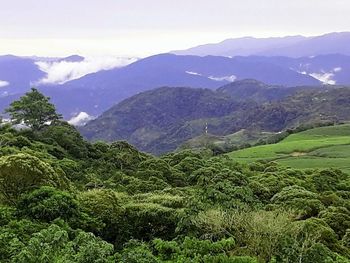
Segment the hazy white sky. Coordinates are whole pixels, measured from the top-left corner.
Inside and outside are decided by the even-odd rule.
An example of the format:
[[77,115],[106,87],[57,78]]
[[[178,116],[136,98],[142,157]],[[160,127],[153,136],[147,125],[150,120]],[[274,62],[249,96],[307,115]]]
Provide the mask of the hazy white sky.
[[90,55],[101,55],[144,56],[148,55],[210,42],[217,42],[227,38],[246,36],[268,37],[300,34],[305,35],[316,35],[336,31],[350,31],[350,0],[192,0],[13,0],[0,0],[0,54],[51,56],[61,56],[73,54]]

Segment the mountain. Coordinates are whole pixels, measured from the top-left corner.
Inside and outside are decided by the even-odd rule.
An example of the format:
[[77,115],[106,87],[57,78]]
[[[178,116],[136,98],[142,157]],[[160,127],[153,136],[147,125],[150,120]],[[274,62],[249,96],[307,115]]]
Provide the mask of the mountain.
[[[162,141],[163,145],[168,137],[168,141],[169,147],[175,148],[178,144],[177,140],[180,137],[186,140],[189,134],[181,134],[180,129],[186,122],[211,117],[221,117],[241,108],[242,104],[234,101],[229,96],[206,89],[180,88],[174,88],[164,87],[153,90],[144,92],[127,99],[114,106],[99,117],[80,129],[85,137],[91,140],[103,139],[108,141],[121,140],[126,140],[139,147],[143,150],[150,150],[153,143]],[[195,134],[203,131],[203,126],[200,126],[198,130],[191,131]],[[170,139],[169,134],[176,135],[178,138]]]
[[327,87],[297,89],[288,96],[282,96],[280,100],[260,104],[260,99],[254,101],[250,99],[245,101],[237,99],[222,91],[227,88],[220,88],[217,92],[205,89],[179,88],[164,87],[138,94],[117,104],[97,118],[80,129],[83,134],[88,140],[126,140],[145,151],[159,154],[173,150],[186,141],[203,133],[207,122],[209,133],[219,136],[231,134],[243,129],[255,129],[270,132],[277,132],[303,123],[314,122],[350,120],[350,88],[325,86]]
[[193,55],[204,56],[208,55],[229,56],[249,56],[253,55],[266,56],[277,56],[296,57],[294,58],[332,54],[339,54],[350,55],[350,47],[348,44],[350,41],[350,32],[341,32],[337,33],[331,33],[314,37],[292,36],[277,38],[260,38],[246,37],[242,38],[228,39],[218,43],[203,45],[184,50],[170,52],[172,53],[182,55]]
[[261,56],[239,57],[235,58],[242,61],[246,61],[252,63],[255,61],[256,63],[260,62],[269,63],[282,67],[291,69],[302,74],[310,76],[317,79],[325,84],[330,84],[349,85],[350,81],[350,56],[343,55],[339,54],[332,54],[328,55],[323,55],[317,56],[296,58],[280,57],[267,57]]
[[220,56],[246,56],[255,55],[276,48],[280,48],[292,45],[303,41],[307,39],[307,37],[299,36],[289,36],[287,37],[281,37],[261,38],[247,37],[228,39],[218,43],[214,43],[201,45],[184,50],[171,51],[170,53],[181,55],[190,55],[205,56],[209,55]]
[[11,96],[4,100],[11,100],[12,96],[15,98],[27,91],[33,86],[39,86],[38,81],[46,76],[46,73],[41,70],[36,63],[39,61],[50,62],[79,62],[85,59],[82,56],[74,55],[64,58],[52,58],[30,57],[21,57],[10,55],[0,56],[0,98]]
[[[266,101],[270,101],[275,97],[287,96],[290,90],[277,89],[279,93],[273,93],[277,91],[271,86],[284,86],[288,87],[305,86],[317,86],[321,84],[336,84],[345,85],[350,84],[350,56],[341,55],[337,54],[298,58],[251,56],[247,57],[239,56],[234,58],[215,56],[182,56],[171,54],[160,54],[139,60],[124,67],[98,71],[61,84],[39,84],[38,88],[46,95],[51,97],[53,102],[57,105],[58,111],[62,113],[67,120],[82,113],[92,116],[98,116],[117,103],[136,94],[162,86],[204,88],[215,89],[227,84],[245,79],[255,79],[268,84],[269,92],[264,91],[263,95],[267,98],[261,98],[261,89],[259,89],[260,94],[253,94],[251,89],[243,89],[241,83],[236,84],[242,88],[234,90],[237,97],[256,96]],[[46,76],[30,59],[15,58],[21,60],[20,66],[10,66],[11,63],[0,62],[10,68],[9,73],[14,75],[10,78],[0,72],[0,79],[5,84],[14,82],[14,85],[0,88],[2,95],[0,99],[0,111],[7,107],[9,102],[17,98],[30,88],[31,84]],[[72,56],[64,59],[68,61],[79,61],[84,58],[77,56]],[[21,63],[27,63],[27,68],[22,69]]]
[[44,77],[45,73],[39,70],[33,59],[20,57],[9,55],[0,56],[0,98],[13,94],[26,92],[34,82]]
[[258,103],[262,103],[276,101],[281,100],[281,99],[293,94],[298,91],[305,90],[316,90],[320,89],[320,86],[306,86],[288,87],[273,85],[269,85],[259,81],[252,79],[246,79],[242,80],[239,80],[218,88],[217,91],[228,95],[238,101],[254,101]]
[[40,89],[46,94],[52,97],[54,102],[57,103],[58,109],[67,117],[80,112],[86,112],[91,115],[98,115],[116,103],[140,92],[163,86],[184,86],[198,88],[205,88],[214,89],[231,82],[236,79],[254,78],[268,83],[291,86],[302,85],[319,85],[321,82],[311,76],[299,73],[287,68],[264,61],[248,61],[241,59],[211,56],[204,57],[194,56],[178,56],[170,54],[161,54],[143,59],[122,68],[103,71],[87,75],[79,79],[70,81],[62,85],[53,85],[41,86]]
[[267,51],[257,53],[257,55],[272,56],[302,57],[323,55],[332,54],[337,54],[350,55],[350,47],[348,43],[350,42],[350,32],[341,32],[337,33],[331,33],[320,36],[312,37],[308,38],[302,42],[298,42],[294,44],[283,47],[278,48],[274,48]]

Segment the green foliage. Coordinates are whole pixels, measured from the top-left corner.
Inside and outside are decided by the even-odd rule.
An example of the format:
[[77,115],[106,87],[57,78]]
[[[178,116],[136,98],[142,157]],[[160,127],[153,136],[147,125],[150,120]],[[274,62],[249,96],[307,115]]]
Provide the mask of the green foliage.
[[21,194],[39,187],[42,185],[46,185],[59,186],[60,184],[58,176],[51,166],[37,158],[27,154],[18,154],[6,156],[0,158],[0,192],[4,197],[6,202],[15,202]]
[[44,140],[51,144],[56,144],[66,150],[68,154],[75,158],[82,158],[87,157],[88,152],[87,144],[83,139],[79,132],[72,126],[67,123],[60,121],[56,121],[51,125],[46,127],[37,135],[39,138],[44,138]]
[[182,242],[170,241],[165,241],[161,239],[154,239],[151,245],[135,241],[130,241],[117,257],[122,262],[148,263],[165,262],[191,262],[198,263],[205,262],[203,263],[217,262],[240,263],[257,263],[258,261],[252,257],[242,256],[230,256],[231,251],[235,248],[235,243],[232,238],[224,239],[215,242],[207,240],[198,240],[200,239],[186,237]]
[[25,216],[35,220],[39,220],[45,222],[50,222],[58,218],[68,220],[78,216],[78,204],[76,200],[67,192],[61,191],[51,187],[44,186],[40,188],[29,193],[23,194],[20,198],[17,204],[18,214],[21,216]]
[[175,237],[175,232],[178,221],[181,215],[181,212],[174,209],[162,206],[158,204],[152,203],[131,203],[124,208],[126,209],[124,217],[127,225],[125,230],[128,232],[128,238],[132,237],[136,239],[140,239],[149,241],[156,237],[166,239],[170,239]]
[[113,242],[121,231],[118,227],[121,225],[122,217],[124,214],[124,208],[122,204],[124,196],[109,190],[99,190],[95,189],[97,190],[93,190],[81,193],[78,197],[78,201],[82,211],[88,215],[92,219],[86,218],[86,222],[83,222],[83,224],[88,231],[91,231],[101,236],[106,240]]
[[216,239],[226,237],[233,237],[239,245],[241,252],[253,256],[257,256],[264,262],[268,262],[271,258],[277,252],[280,241],[283,237],[291,222],[291,214],[283,211],[243,211],[239,212],[235,211],[225,211],[217,209],[210,209],[200,213],[191,220],[203,237]]
[[34,130],[39,130],[46,125],[45,123],[54,121],[60,119],[61,115],[57,114],[54,105],[49,102],[49,98],[40,93],[37,89],[33,88],[22,97],[19,100],[12,102],[6,112],[10,114],[13,123],[19,123],[23,122]]
[[53,223],[50,227],[34,234],[27,244],[24,244],[20,252],[13,256],[11,262],[25,263],[46,262],[71,262],[92,263],[96,262],[101,263],[113,262],[112,254],[113,252],[113,246],[95,237],[94,235],[87,233],[81,231],[75,234],[75,238],[71,239],[67,231],[54,224]]
[[[64,122],[55,121],[38,130],[17,131],[7,126],[0,126],[0,262],[157,262],[223,262],[246,263],[300,262],[349,263],[350,251],[349,239],[350,183],[348,174],[335,169],[308,170],[294,169],[281,166],[277,162],[261,161],[248,164],[234,162],[226,154],[213,157],[206,152],[180,151],[157,157],[142,153],[126,142],[105,143],[101,142],[91,143],[84,141],[76,129]],[[320,129],[327,141],[335,136],[342,136],[347,126]],[[315,138],[314,131],[310,131],[300,134],[292,134],[300,139]],[[338,148],[331,153],[338,156]]]
[[313,216],[317,216],[324,208],[323,203],[319,200],[318,195],[312,192],[308,191],[302,187],[296,186],[284,187],[279,193],[278,193],[272,197],[271,201],[275,204],[282,208],[289,208],[295,210],[297,215],[297,218],[301,219],[305,219]]
[[[263,145],[235,151],[234,151],[228,155],[236,161],[243,162],[245,163],[255,161],[267,160],[269,161],[274,160],[280,164],[298,169],[315,168],[322,168],[326,169],[331,168],[338,168],[345,172],[349,172],[348,165],[350,158],[349,142],[350,126],[349,124],[340,125],[315,128],[290,135],[281,141],[275,144]],[[324,187],[333,187],[331,183],[327,185],[325,180],[324,183]],[[320,185],[325,178],[320,181],[315,183]],[[330,178],[329,180],[335,180]]]

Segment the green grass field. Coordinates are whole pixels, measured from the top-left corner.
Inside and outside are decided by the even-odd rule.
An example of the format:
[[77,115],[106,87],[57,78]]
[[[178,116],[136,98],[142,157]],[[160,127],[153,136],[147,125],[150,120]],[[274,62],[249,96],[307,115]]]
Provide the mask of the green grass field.
[[295,134],[289,136],[280,142],[275,144],[265,145],[235,151],[228,154],[231,157],[236,161],[243,162],[248,162],[260,160],[272,160],[284,165],[296,168],[338,168],[350,173],[350,124],[343,124],[343,125],[323,127],[316,128]]

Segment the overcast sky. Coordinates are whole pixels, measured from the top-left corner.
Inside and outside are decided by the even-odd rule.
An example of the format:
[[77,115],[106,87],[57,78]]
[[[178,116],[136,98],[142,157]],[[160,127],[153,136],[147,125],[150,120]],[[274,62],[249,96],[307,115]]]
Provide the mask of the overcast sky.
[[192,0],[0,0],[0,54],[51,56],[62,56],[71,54],[96,55],[144,56],[176,49],[181,49],[204,43],[220,41],[224,39],[245,36],[253,36],[260,37],[294,35],[317,35],[329,32],[340,31],[350,31],[350,0]]

